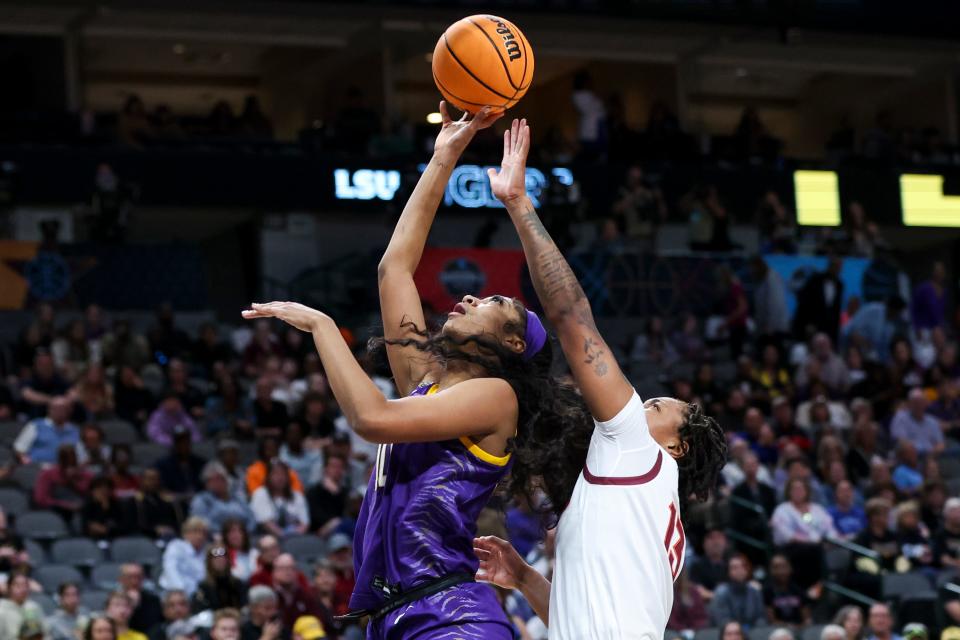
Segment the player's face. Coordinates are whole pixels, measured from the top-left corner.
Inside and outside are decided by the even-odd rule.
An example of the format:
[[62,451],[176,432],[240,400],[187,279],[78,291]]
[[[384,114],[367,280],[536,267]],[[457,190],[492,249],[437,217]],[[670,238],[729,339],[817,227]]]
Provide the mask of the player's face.
[[688,407],[687,403],[668,397],[658,397],[647,399],[644,403],[648,425],[651,435],[663,449],[667,450],[673,458],[681,458],[686,452],[686,445],[679,439],[679,430],[684,420]]
[[519,333],[525,324],[519,306],[514,299],[505,296],[495,295],[485,298],[479,298],[466,294],[461,302],[456,304],[450,313],[442,329],[443,334],[460,339],[476,336],[482,336],[499,342],[509,349],[522,354],[526,345]]

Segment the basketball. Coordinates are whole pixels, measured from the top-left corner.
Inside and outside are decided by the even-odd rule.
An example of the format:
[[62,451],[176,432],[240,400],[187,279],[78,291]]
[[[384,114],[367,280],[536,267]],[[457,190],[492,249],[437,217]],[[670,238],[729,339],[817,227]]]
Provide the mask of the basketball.
[[491,15],[474,15],[462,19],[447,28],[438,41],[432,57],[432,69],[435,82],[446,101],[465,111],[473,113],[487,105],[506,110],[516,104],[525,94],[531,83],[534,70],[534,56],[532,47],[517,26],[503,18]]

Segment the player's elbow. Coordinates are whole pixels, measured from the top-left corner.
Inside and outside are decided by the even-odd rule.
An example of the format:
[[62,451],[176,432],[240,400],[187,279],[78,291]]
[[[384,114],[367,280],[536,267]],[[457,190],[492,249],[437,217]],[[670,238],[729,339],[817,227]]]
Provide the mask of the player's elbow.
[[382,257],[378,265],[378,283],[382,284],[386,280],[392,277],[412,277],[412,271],[407,262],[399,257],[387,252]]
[[352,422],[354,430],[358,436],[369,442],[377,444],[385,444],[391,442],[389,435],[391,431],[389,424],[380,411],[368,411],[360,412]]

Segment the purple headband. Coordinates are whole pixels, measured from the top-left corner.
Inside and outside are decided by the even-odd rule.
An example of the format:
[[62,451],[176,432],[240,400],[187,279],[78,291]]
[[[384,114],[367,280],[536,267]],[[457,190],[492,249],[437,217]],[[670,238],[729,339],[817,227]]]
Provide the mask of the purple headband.
[[533,358],[543,347],[547,338],[547,333],[539,317],[532,311],[526,309],[527,319],[526,328],[524,337],[526,345],[525,351],[522,355],[523,360],[527,361]]

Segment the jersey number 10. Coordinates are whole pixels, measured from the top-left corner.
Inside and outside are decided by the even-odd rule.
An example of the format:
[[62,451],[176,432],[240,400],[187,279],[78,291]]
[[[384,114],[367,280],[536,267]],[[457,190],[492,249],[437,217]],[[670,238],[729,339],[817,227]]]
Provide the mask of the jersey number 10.
[[676,580],[682,566],[683,562],[685,547],[685,533],[675,504],[672,501],[669,505],[669,520],[664,542],[673,579]]

